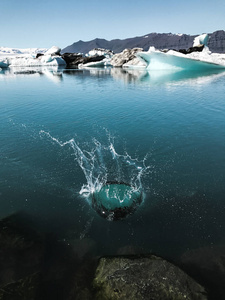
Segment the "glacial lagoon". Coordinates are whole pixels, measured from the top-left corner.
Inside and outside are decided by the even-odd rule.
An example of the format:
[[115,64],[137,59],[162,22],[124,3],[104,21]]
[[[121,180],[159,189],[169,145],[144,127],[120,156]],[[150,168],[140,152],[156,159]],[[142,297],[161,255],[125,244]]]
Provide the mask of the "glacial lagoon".
[[[0,215],[1,219],[14,213],[22,212],[31,217],[39,230],[54,233],[59,241],[82,248],[80,251],[93,251],[94,255],[129,254],[129,249],[134,249],[138,253],[154,253],[170,259],[176,259],[188,250],[225,244],[225,184],[225,73],[221,71],[164,73],[155,71],[150,73],[143,70],[101,69],[75,70],[40,68],[35,69],[13,68],[0,71],[1,98],[0,103]],[[91,204],[90,195],[106,181],[125,182],[140,189],[143,193],[143,200],[133,213],[122,220],[111,221],[98,214]],[[88,241],[95,247],[84,247],[83,241]]]

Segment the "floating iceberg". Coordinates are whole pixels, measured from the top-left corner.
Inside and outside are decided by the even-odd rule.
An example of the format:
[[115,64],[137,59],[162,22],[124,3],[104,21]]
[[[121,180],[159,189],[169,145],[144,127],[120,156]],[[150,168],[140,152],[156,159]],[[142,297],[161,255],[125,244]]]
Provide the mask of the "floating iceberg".
[[59,55],[61,51],[61,48],[60,48],[56,46],[53,46],[45,52],[44,55],[55,55],[53,54],[58,55]]
[[8,59],[4,58],[1,59],[0,57],[0,68],[7,68],[9,66],[9,62]]
[[161,51],[157,50],[153,47],[149,47],[149,51],[145,52],[140,52],[136,54],[138,58],[143,61],[147,64],[147,69],[150,70],[200,70],[217,69],[221,69],[225,68],[225,54],[211,53],[206,45],[208,40],[208,35],[202,35],[195,38],[194,42],[193,47],[198,47],[204,45],[204,49],[200,52],[192,52],[188,54],[184,54],[178,51],[170,50],[165,53]]
[[5,68],[9,66],[12,67],[28,67],[51,66],[65,66],[66,64],[65,60],[60,56],[60,51],[62,50],[58,47],[54,46],[53,47],[46,51],[46,49],[41,51],[42,52],[36,52],[40,49],[37,48],[23,49],[18,50],[20,49],[1,48],[0,51],[0,66],[1,68]]
[[12,67],[19,66],[33,67],[42,66],[57,66],[66,65],[66,63],[61,57],[57,56],[53,57],[49,55],[43,56],[38,57],[40,58],[24,57],[18,57],[10,59],[10,66],[14,66]]
[[202,34],[202,35],[195,37],[193,44],[193,47],[198,47],[200,45],[208,46],[207,45],[209,37],[208,34]]

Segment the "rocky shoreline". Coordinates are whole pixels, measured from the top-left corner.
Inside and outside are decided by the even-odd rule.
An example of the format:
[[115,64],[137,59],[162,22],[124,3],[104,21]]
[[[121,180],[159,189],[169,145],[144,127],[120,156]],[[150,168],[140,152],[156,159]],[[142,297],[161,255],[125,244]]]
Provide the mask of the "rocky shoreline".
[[85,238],[67,242],[58,240],[56,236],[38,231],[28,216],[21,214],[15,214],[0,220],[0,299],[9,300],[42,300],[46,299],[81,300],[123,300],[127,299],[134,300],[145,300],[149,299],[156,300],[169,300],[173,299],[180,300],[220,300],[224,298],[225,288],[225,263],[224,259],[225,253],[225,246],[209,247],[192,250],[185,253],[176,261],[172,262],[153,254],[141,254],[138,249],[127,247],[120,251],[124,255],[107,256],[99,257],[95,250],[96,241]]

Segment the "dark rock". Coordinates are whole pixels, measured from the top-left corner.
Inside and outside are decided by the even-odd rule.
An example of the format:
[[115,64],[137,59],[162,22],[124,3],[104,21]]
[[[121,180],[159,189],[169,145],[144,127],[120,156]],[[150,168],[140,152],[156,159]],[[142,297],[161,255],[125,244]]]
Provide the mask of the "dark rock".
[[178,52],[185,54],[189,54],[193,52],[202,52],[203,48],[204,50],[204,45],[200,45],[200,46],[191,47],[186,50],[187,49],[179,49]]
[[180,269],[172,264],[161,258],[151,255],[140,257],[135,256],[119,257],[105,257],[101,258],[98,265],[93,283],[93,285],[96,291],[95,300],[110,300],[119,299],[123,300],[127,299],[132,300],[148,300],[158,300],[207,300],[205,289]]
[[77,60],[82,58],[82,55],[81,54],[71,53],[63,53],[61,57],[66,61],[67,65],[68,66],[72,65],[76,65]]
[[[178,52],[185,54],[187,54],[187,50],[185,49],[179,49]],[[177,51],[175,49],[172,50]],[[167,51],[168,53],[168,50]]]
[[[70,287],[70,277],[76,269],[78,265],[78,261],[71,247],[66,244],[57,241],[55,237],[50,234],[40,233],[35,229],[38,224],[33,224],[31,219],[25,214],[19,213],[10,216],[0,221],[0,299],[3,300],[34,300],[67,299]],[[33,274],[40,274],[40,282],[33,278],[37,277]]]
[[209,293],[210,299],[217,300],[224,299],[225,291],[225,246],[215,246],[213,247],[205,247],[194,250],[190,250],[183,254],[180,260],[182,268],[186,270],[190,275],[197,279],[209,289]]
[[202,52],[203,48],[204,50],[204,45],[198,45],[200,46],[191,47],[187,50],[187,54],[194,52]]
[[28,275],[40,270],[40,266],[43,258],[44,252],[44,247],[42,237],[34,230],[27,226],[27,217],[22,214],[16,214],[8,217],[0,221],[0,285],[5,284],[11,281],[16,281]]
[[43,53],[37,53],[36,56],[36,58],[38,58],[44,55]]
[[77,269],[75,274],[71,281],[72,287],[70,291],[70,293],[69,300],[93,300],[94,298],[93,294],[92,283],[97,265],[97,259],[91,259],[87,260],[86,258],[80,265]]
[[85,57],[84,58],[84,62],[83,63],[85,64],[91,62],[95,62],[100,61],[106,58],[105,57],[104,55],[99,55],[101,56],[95,55],[97,56]]
[[61,57],[66,61],[67,67],[72,68],[78,68],[78,65],[81,64],[85,64],[91,62],[95,62],[103,60],[106,57],[104,56],[99,56],[85,57],[80,54],[72,53],[63,53]]

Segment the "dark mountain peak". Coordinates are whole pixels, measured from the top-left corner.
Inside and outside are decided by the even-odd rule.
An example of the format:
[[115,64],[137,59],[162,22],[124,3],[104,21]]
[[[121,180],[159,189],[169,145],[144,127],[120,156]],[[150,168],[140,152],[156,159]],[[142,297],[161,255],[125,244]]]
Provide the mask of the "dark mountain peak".
[[[100,38],[96,38],[93,40],[85,42],[81,40],[72,44],[73,45],[68,46],[62,50],[62,53],[68,52],[75,53],[87,53],[94,48],[101,48],[108,49],[116,53],[122,52],[125,48],[134,48],[136,47],[143,48],[144,52],[148,50],[151,45],[158,49],[186,49],[190,48],[193,44],[193,40],[197,35],[180,34],[166,33],[159,33],[153,32],[146,35],[123,39],[118,39],[108,40]],[[208,45],[211,51],[221,53],[225,52],[225,30],[219,30],[209,34],[210,37]]]

